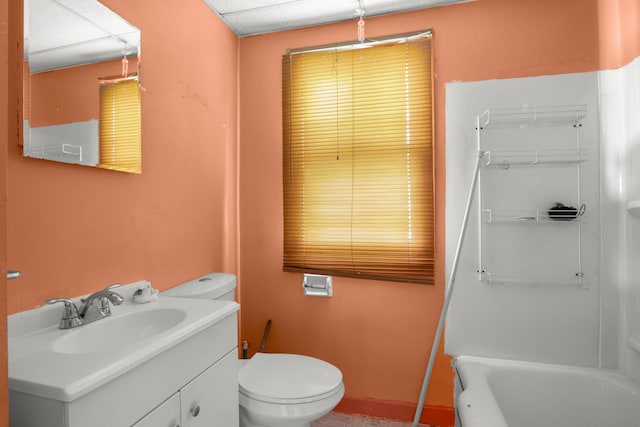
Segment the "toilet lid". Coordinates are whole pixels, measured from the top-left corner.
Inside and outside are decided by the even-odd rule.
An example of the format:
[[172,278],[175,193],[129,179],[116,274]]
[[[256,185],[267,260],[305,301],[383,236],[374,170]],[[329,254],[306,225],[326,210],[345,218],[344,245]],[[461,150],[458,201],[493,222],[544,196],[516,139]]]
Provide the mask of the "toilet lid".
[[342,383],[342,375],[340,370],[329,363],[312,357],[292,354],[275,354],[257,353],[239,370],[239,379],[240,391],[249,397],[262,398],[270,401],[274,400],[295,400],[306,399],[330,393],[337,389]]

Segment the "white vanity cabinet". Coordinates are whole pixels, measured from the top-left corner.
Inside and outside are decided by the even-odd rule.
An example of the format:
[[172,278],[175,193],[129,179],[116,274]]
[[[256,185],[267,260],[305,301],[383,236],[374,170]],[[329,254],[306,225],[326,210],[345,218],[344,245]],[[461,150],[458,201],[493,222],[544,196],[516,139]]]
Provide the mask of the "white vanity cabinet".
[[239,422],[238,371],[238,353],[234,351],[199,376],[181,390],[181,418],[182,422],[181,427],[237,426]]
[[[54,326],[22,334],[20,328],[13,327],[14,334],[9,341],[10,355],[9,380],[10,427],[46,426],[51,427],[194,427],[237,426],[239,422],[238,391],[237,314],[238,304],[231,302],[162,297],[154,304],[126,306],[109,318],[73,330],[63,331]],[[119,345],[116,339],[101,351],[62,353],[55,350],[62,340],[81,332],[81,328],[99,334],[110,331],[109,322],[117,325],[132,319],[130,328],[143,328],[138,319],[153,319],[160,322],[175,310],[179,310],[185,317],[181,323],[152,338]],[[35,345],[46,350],[31,351]]]
[[178,392],[173,395],[166,401],[160,405],[133,426],[134,427],[177,427],[181,425],[180,418],[181,406],[180,393]]
[[236,351],[232,351],[221,360],[201,374],[134,425],[134,427],[197,427],[234,426],[238,425],[237,363],[238,364]]

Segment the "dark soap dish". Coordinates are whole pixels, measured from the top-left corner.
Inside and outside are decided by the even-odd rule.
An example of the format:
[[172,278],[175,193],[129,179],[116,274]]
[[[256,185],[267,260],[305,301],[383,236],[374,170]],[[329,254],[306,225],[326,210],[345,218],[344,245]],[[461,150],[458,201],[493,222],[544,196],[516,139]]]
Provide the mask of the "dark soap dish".
[[583,215],[586,209],[586,205],[582,204],[579,209],[571,206],[566,206],[560,202],[554,204],[554,206],[548,210],[548,215],[550,219],[558,221],[569,221],[574,220],[579,217]]

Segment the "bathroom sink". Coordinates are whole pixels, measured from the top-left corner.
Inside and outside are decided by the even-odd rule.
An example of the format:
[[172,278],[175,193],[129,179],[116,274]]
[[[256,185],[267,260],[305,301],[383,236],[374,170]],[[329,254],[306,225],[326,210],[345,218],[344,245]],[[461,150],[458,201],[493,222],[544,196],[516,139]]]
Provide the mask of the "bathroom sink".
[[[167,377],[180,370],[195,369],[203,356],[194,349],[197,342],[207,345],[212,338],[203,335],[235,315],[240,306],[234,302],[180,298],[160,295],[157,300],[146,304],[134,303],[131,297],[136,289],[132,284],[117,289],[127,300],[121,305],[112,307],[112,316],[71,329],[58,329],[62,307],[49,305],[9,316],[8,323],[9,390],[63,402],[72,402],[97,389],[102,389],[120,378],[135,382],[134,387],[147,383],[157,385],[157,372],[166,372]],[[231,333],[229,339],[233,345],[238,338]],[[158,361],[171,359],[170,368],[165,361],[161,366]],[[184,361],[184,366],[175,366]]]
[[173,308],[156,308],[149,310],[134,312],[130,312],[122,316],[104,319],[81,327],[76,328],[54,341],[52,347],[55,352],[73,354],[116,351],[121,348],[150,339],[176,326],[186,318],[186,312],[182,310]]

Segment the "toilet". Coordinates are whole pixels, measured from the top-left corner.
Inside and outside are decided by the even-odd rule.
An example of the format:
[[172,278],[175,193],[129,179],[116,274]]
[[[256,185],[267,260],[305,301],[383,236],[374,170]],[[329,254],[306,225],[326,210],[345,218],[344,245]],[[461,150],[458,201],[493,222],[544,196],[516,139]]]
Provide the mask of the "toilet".
[[[330,412],[340,401],[345,393],[341,370],[331,364],[316,358],[302,355],[277,353],[257,353],[250,359],[240,360],[239,381],[240,427],[310,427],[312,422]],[[223,273],[212,273],[176,286],[163,292],[165,296],[192,298],[203,298],[233,301],[236,284],[236,279],[234,275]]]

